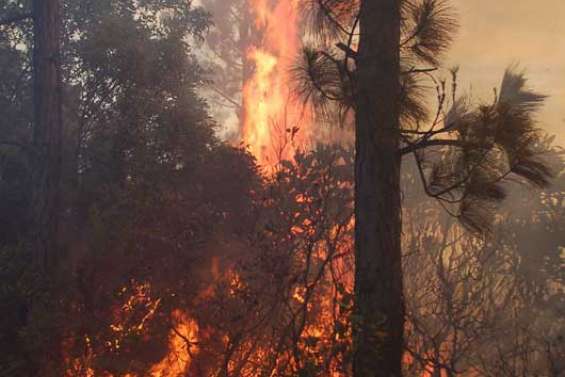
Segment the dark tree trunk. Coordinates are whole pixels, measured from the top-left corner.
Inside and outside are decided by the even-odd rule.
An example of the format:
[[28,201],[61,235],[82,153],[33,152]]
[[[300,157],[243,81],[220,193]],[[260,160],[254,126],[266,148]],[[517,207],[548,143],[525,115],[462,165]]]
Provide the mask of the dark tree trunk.
[[34,128],[33,137],[34,151],[32,173],[32,249],[34,261],[40,269],[46,269],[54,264],[57,247],[57,237],[59,218],[59,186],[61,171],[62,123],[62,91],[60,59],[61,10],[59,0],[33,0],[34,36],[33,64],[34,84]]
[[360,22],[360,37],[357,63],[355,189],[356,202],[355,251],[356,263],[355,282],[356,314],[353,321],[354,335],[354,351],[353,368],[355,377],[400,377],[403,347],[404,310],[401,259],[401,214],[399,134],[399,85],[400,0],[365,0],[361,3]]

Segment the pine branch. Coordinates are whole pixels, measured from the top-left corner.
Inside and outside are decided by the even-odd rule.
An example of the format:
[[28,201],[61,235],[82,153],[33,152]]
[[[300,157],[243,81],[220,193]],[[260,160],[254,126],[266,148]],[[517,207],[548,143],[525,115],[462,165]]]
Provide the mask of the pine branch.
[[354,59],[355,60],[357,59],[358,53],[350,47],[341,42],[340,42],[336,44],[336,47],[345,52],[346,56]]
[[402,155],[408,154],[424,148],[435,146],[445,146],[462,147],[466,145],[462,141],[453,139],[434,139],[432,140],[426,140],[412,144],[400,149],[401,156]]
[[406,71],[402,71],[401,73],[402,75],[411,74],[426,73],[430,73],[438,70],[438,68],[436,67],[433,67],[429,68],[412,68]]
[[318,5],[329,21],[334,24],[334,25],[338,30],[344,34],[348,35],[349,33],[345,26],[340,23],[329,6],[325,4],[323,0],[318,0]]

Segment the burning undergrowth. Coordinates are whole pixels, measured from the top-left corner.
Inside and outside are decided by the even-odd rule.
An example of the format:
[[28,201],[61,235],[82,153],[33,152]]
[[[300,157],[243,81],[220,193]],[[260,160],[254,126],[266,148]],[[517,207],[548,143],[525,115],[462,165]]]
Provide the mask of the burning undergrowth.
[[[196,224],[173,227],[173,220],[182,214],[173,210],[196,204],[178,195],[173,202],[166,201],[156,217],[155,209],[140,216],[133,226],[137,241],[132,244],[120,241],[108,255],[108,270],[91,270],[81,262],[81,280],[85,290],[94,289],[100,293],[89,304],[79,291],[71,307],[83,325],[68,333],[75,340],[66,346],[67,375],[236,376],[289,375],[346,375],[351,341],[349,318],[352,302],[352,230],[351,153],[339,148],[324,147],[315,153],[297,154],[295,163],[283,162],[275,173],[248,187],[249,206],[246,213],[235,213],[242,207],[224,207],[220,213],[209,212],[207,219],[194,212],[183,221],[202,223],[200,229]],[[187,229],[191,229],[190,241],[184,245],[168,242],[186,237]],[[125,259],[110,266],[110,260],[115,262],[118,253]],[[214,232],[204,225],[214,223]],[[169,221],[167,227],[158,226]]]

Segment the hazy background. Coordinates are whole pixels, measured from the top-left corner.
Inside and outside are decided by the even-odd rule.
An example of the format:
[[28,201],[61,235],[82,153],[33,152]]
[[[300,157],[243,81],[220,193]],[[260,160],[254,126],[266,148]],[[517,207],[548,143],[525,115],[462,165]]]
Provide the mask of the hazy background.
[[461,66],[460,81],[462,89],[471,90],[475,99],[491,100],[493,87],[498,86],[504,69],[507,65],[517,62],[526,69],[531,87],[550,96],[541,115],[540,121],[544,128],[553,134],[557,134],[559,144],[565,146],[565,0],[452,0],[459,14],[461,28],[448,57],[449,64]]

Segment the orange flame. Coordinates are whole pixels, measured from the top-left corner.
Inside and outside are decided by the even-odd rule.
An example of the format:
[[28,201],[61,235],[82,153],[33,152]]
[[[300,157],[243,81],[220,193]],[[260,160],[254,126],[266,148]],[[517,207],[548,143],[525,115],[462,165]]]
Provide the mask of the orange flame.
[[191,319],[178,309],[173,312],[174,327],[169,336],[169,352],[160,362],[152,366],[150,372],[150,376],[155,377],[180,377],[185,375],[189,368],[194,355],[198,353],[196,345],[198,337],[198,326],[195,321]]
[[258,45],[248,47],[246,58],[255,68],[251,78],[243,85],[243,105],[244,109],[243,130],[244,139],[260,164],[271,165],[283,159],[291,159],[296,149],[306,147],[311,121],[310,112],[293,94],[290,73],[294,60],[299,53],[301,43],[299,33],[299,20],[297,0],[279,0],[275,2],[264,0],[247,0],[255,18],[255,25],[262,35],[262,42]]

